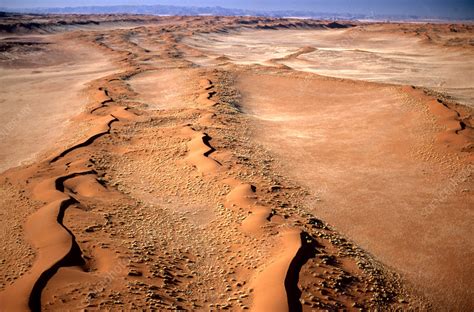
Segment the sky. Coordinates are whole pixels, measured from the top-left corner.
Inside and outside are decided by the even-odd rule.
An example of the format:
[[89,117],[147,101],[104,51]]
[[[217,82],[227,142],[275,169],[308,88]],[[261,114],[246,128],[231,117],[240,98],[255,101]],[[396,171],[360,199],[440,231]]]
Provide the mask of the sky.
[[54,7],[77,6],[93,6],[122,5],[126,4],[133,5],[149,5],[158,4],[182,6],[219,6],[223,7],[256,10],[287,10],[321,12],[337,13],[388,14],[392,14],[438,16],[441,14],[464,17],[474,18],[474,0],[356,0],[295,0],[289,1],[253,0],[104,0],[100,1],[96,0],[0,0],[0,7],[18,8],[33,7]]

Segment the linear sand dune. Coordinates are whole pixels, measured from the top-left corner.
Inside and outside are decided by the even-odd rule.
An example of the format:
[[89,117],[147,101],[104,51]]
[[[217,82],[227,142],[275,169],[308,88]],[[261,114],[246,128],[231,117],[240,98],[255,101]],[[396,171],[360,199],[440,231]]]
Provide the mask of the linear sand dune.
[[285,287],[284,281],[291,263],[295,257],[301,245],[300,231],[294,229],[290,229],[281,234],[284,253],[277,256],[275,262],[268,266],[266,270],[260,274],[255,286],[256,299],[255,299],[253,307],[254,311],[289,311],[290,309]]
[[67,149],[63,151],[58,155],[51,159],[51,164],[62,158],[69,153],[79,148],[87,146],[91,144],[98,138],[110,132],[111,126],[112,123],[119,120],[115,116],[111,115],[103,117],[97,128],[92,130],[94,134],[82,142],[78,143]]
[[63,181],[75,176],[94,173],[90,171],[72,173],[67,176],[60,177],[44,182],[41,186],[37,188],[37,192],[39,199],[48,202],[45,206],[29,217],[25,226],[25,235],[31,241],[33,245],[38,251],[38,257],[30,271],[26,276],[16,282],[13,286],[0,295],[0,302],[2,302],[2,307],[7,310],[24,311],[37,308],[40,302],[41,290],[55,272],[61,266],[81,263],[80,250],[72,234],[69,230],[62,225],[62,221],[65,209],[70,205],[76,203],[74,199],[66,195],[62,191],[63,187]]
[[[40,310],[42,292],[49,280],[61,266],[82,265],[84,261],[81,256],[81,251],[74,239],[74,235],[62,224],[66,209],[73,204],[78,203],[76,199],[65,193],[65,191],[72,191],[77,195],[89,196],[98,194],[97,190],[104,190],[97,187],[97,179],[87,179],[77,182],[76,186],[65,190],[64,182],[69,179],[85,175],[96,175],[94,170],[87,169],[86,171],[70,172],[62,176],[43,180],[33,189],[34,198],[47,203],[47,204],[29,217],[25,225],[25,236],[38,251],[38,256],[30,271],[23,277],[18,280],[0,295],[1,306],[14,310]],[[59,153],[48,161],[50,166],[70,155],[74,151],[93,144],[95,140],[110,132],[111,124],[119,119],[111,114],[96,118],[94,127],[90,129],[87,138],[82,142],[77,143]],[[126,114],[126,108],[114,108],[110,110],[120,116],[130,116],[130,113]],[[80,159],[79,163],[69,162],[67,166],[72,170],[78,166],[82,167]],[[100,105],[113,102],[110,98],[102,100],[99,95]],[[107,92],[102,93],[107,97]]]
[[[214,150],[209,143],[210,137],[205,133],[200,133],[198,132],[194,134],[193,133],[194,139],[190,140],[187,145],[189,150],[187,161],[198,168],[199,171],[204,172],[212,172],[217,170],[220,168],[220,164],[209,156]],[[188,128],[190,131],[196,132]]]
[[234,187],[232,189],[226,197],[226,203],[230,209],[242,209],[250,215],[242,221],[242,230],[249,233],[254,233],[259,231],[265,223],[266,221],[270,221],[272,214],[272,208],[258,205],[255,193],[255,187],[246,183],[240,183],[239,181],[227,180],[224,182]]
[[[269,265],[264,272],[257,276],[257,282],[255,286],[255,299],[253,303],[252,310],[259,311],[266,311],[270,310],[281,311],[287,311],[291,308],[287,304],[290,298],[286,288],[297,287],[287,275],[290,271],[291,263],[297,259],[296,256],[301,246],[301,230],[293,229],[287,229],[283,235],[281,240],[284,245],[285,255],[282,260],[280,255],[277,256],[277,260]],[[242,222],[242,231],[252,233],[258,233],[264,224],[270,220],[271,214],[271,208],[262,206],[257,206],[257,196],[254,195],[255,188],[249,184],[242,183],[238,180],[230,178],[225,178],[224,183],[229,185],[233,188],[226,197],[226,201],[232,210],[238,207],[241,209],[248,210],[249,215]],[[197,133],[189,127],[185,129],[193,138],[188,143],[188,155],[186,159],[202,173],[215,173],[222,165],[208,156],[216,150],[209,143],[211,137],[204,133]],[[215,106],[218,103],[212,99],[216,91],[208,91],[214,89],[212,81],[208,79],[201,79],[200,84],[203,92],[198,96],[197,101],[203,107]],[[206,124],[208,120],[207,114],[203,114],[201,124]]]
[[[22,278],[0,295],[1,306],[9,310],[37,310],[41,305],[41,293],[48,281],[60,267],[83,264],[80,248],[74,240],[74,236],[62,223],[65,211],[69,206],[77,202],[74,198],[64,193],[65,189],[64,183],[69,179],[85,175],[95,175],[96,171],[90,170],[71,172],[66,175],[41,181],[34,189],[34,195],[36,199],[48,203],[29,217],[25,226],[25,235],[32,243],[38,252],[38,256],[31,270]],[[49,161],[51,165],[67,156],[73,151],[92,144],[97,138],[109,133],[111,123],[119,120],[115,117],[110,115],[98,118],[97,126],[91,130],[90,136],[83,142],[78,143],[60,153]],[[74,193],[89,196],[93,194],[97,195],[96,179],[80,181],[76,187],[70,188]]]
[[[194,138],[187,143],[188,149],[188,155],[186,160],[196,167],[201,173],[213,172],[217,171],[221,166],[219,162],[209,157],[215,150],[210,144],[211,137],[205,133],[198,132],[187,126],[183,131],[191,134]],[[205,79],[200,82],[203,93],[198,95],[198,101],[199,105],[203,102],[202,98],[204,95],[205,101],[209,101],[212,105],[216,103],[215,101],[211,100],[213,94],[206,91],[214,87],[211,80]],[[203,119],[204,122],[208,120]]]

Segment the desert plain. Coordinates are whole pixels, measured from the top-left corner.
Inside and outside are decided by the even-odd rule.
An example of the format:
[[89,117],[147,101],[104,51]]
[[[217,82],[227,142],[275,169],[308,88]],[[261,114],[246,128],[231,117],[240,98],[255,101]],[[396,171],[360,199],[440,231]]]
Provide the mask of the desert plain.
[[169,17],[122,15],[3,15],[0,21],[0,311],[92,311],[96,310],[275,311],[472,311],[474,307],[474,202],[473,191],[474,28],[473,24],[413,23],[373,23],[244,17]]

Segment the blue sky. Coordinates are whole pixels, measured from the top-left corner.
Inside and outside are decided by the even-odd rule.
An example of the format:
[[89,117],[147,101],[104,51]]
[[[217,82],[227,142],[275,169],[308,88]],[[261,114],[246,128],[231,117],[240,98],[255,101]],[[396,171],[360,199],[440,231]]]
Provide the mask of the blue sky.
[[257,10],[298,10],[320,12],[342,13],[389,14],[398,14],[431,15],[435,16],[443,13],[450,15],[468,17],[474,17],[474,0],[393,0],[304,0],[282,1],[258,0],[165,0],[104,0],[102,1],[94,0],[0,0],[0,7],[53,7],[76,6],[105,5],[128,4],[132,5],[149,4],[162,4],[182,6],[220,6],[224,7]]

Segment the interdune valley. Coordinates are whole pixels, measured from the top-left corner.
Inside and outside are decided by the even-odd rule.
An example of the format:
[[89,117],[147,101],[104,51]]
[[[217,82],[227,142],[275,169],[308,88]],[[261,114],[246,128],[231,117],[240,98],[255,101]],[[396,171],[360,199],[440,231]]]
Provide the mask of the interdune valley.
[[305,19],[252,17],[109,15],[12,15],[0,19],[0,311],[242,311],[472,311],[474,307],[474,191],[473,187],[474,31],[472,24],[335,22]]

